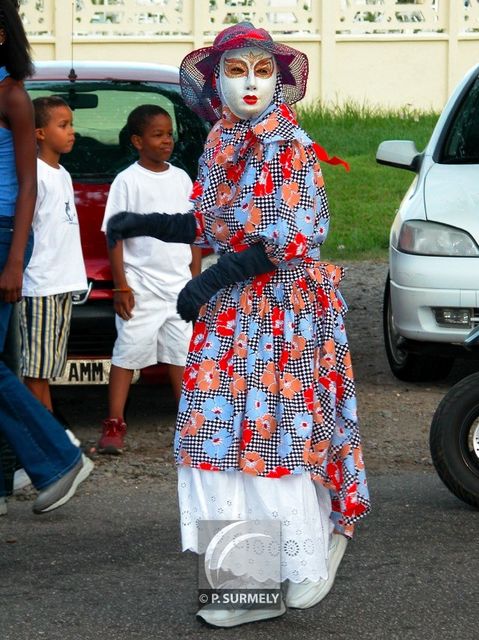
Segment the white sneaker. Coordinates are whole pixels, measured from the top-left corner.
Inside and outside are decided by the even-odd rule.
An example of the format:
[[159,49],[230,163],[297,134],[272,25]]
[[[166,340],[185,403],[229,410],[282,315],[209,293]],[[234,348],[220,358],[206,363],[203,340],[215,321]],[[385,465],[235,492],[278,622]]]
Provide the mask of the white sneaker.
[[282,600],[280,609],[210,609],[208,605],[199,610],[196,615],[212,626],[219,627],[225,627],[227,628],[251,622],[278,617],[282,615],[286,612],[286,608]]
[[[13,495],[19,492],[23,489],[31,485],[32,483],[30,478],[24,468],[16,470],[14,474],[13,487]],[[68,428],[65,431],[69,439],[75,446],[80,447],[81,442]]]
[[8,510],[7,503],[7,498],[2,496],[0,498],[0,516],[4,516],[7,515]]
[[333,586],[337,570],[346,550],[348,539],[342,535],[338,534],[333,534],[329,549],[328,564],[328,576],[326,580],[320,580],[317,582],[306,580],[300,583],[294,583],[290,582],[287,591],[285,600],[287,607],[303,609],[311,607],[320,602],[329,592]]
[[66,433],[72,443],[73,444],[78,447],[80,447],[81,441],[73,434],[71,430],[67,429],[66,428]]
[[94,463],[83,454],[74,467],[57,481],[40,491],[33,505],[33,511],[37,514],[47,513],[61,506],[70,500],[73,496],[80,483],[84,481],[89,475],[93,469]]
[[13,484],[13,495],[19,492],[23,489],[31,485],[31,480],[25,470],[22,468],[15,471],[14,475]]

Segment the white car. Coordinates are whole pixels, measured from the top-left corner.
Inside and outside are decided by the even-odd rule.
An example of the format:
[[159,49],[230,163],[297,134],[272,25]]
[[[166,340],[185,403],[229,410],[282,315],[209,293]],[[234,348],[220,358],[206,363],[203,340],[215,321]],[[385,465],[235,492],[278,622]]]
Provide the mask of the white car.
[[399,208],[391,229],[389,255],[389,272],[384,295],[384,333],[387,356],[393,373],[402,380],[414,381],[438,379],[448,374],[455,357],[465,355],[464,340],[470,331],[479,324],[479,64],[466,74],[446,104],[425,150],[420,154],[412,141],[393,140],[382,142],[378,148],[376,158],[378,163],[414,171],[416,175]]

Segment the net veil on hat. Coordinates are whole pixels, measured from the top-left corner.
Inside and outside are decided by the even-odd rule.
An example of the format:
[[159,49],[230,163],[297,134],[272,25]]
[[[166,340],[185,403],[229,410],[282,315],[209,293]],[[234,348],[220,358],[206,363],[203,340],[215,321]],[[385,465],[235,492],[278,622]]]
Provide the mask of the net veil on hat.
[[198,49],[185,56],[180,66],[180,82],[182,94],[186,104],[202,118],[212,121],[218,120],[221,116],[221,101],[216,88],[215,69],[223,53],[229,50],[250,47],[258,47],[274,55],[283,85],[283,93],[285,101],[289,104],[293,104],[303,98],[305,93],[308,74],[308,60],[305,54],[289,46],[275,42],[267,31],[254,27],[250,22],[242,22],[225,29],[216,36],[212,46]]

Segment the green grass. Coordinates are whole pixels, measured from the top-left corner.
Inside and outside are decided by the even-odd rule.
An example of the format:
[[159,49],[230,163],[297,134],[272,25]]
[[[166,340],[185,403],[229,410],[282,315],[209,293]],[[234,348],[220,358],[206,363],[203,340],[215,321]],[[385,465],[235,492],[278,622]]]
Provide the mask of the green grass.
[[379,142],[389,139],[402,139],[413,140],[420,151],[425,147],[437,120],[438,114],[417,112],[407,108],[390,111],[350,103],[340,107],[326,108],[320,105],[299,110],[298,118],[301,125],[313,139],[326,149],[330,156],[338,155],[350,164],[349,174],[343,167],[322,163],[331,214],[331,223],[328,237],[322,249],[322,257],[327,260],[364,259],[386,259],[390,227],[399,204],[414,176],[413,172],[378,165],[374,159]]

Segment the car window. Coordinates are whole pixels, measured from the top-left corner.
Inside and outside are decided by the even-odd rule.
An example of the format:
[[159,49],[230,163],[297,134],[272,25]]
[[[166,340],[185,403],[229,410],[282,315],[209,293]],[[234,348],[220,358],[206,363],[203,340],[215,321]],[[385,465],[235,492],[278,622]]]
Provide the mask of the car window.
[[479,79],[477,77],[470,90],[460,106],[452,122],[447,136],[445,142],[441,159],[441,163],[479,163]]
[[74,111],[75,144],[72,152],[62,157],[61,162],[77,181],[111,182],[115,175],[133,162],[137,157],[136,151],[131,144],[126,126],[127,115],[136,107],[143,104],[153,104],[161,106],[169,113],[172,119],[175,142],[175,150],[171,158],[172,163],[184,169],[193,179],[196,174],[198,157],[201,153],[206,131],[204,123],[186,107],[182,99],[177,85],[154,83],[100,81],[102,82],[84,82],[78,81],[74,83],[53,81],[31,81],[26,84],[31,98],[52,95],[59,95],[67,101]]

